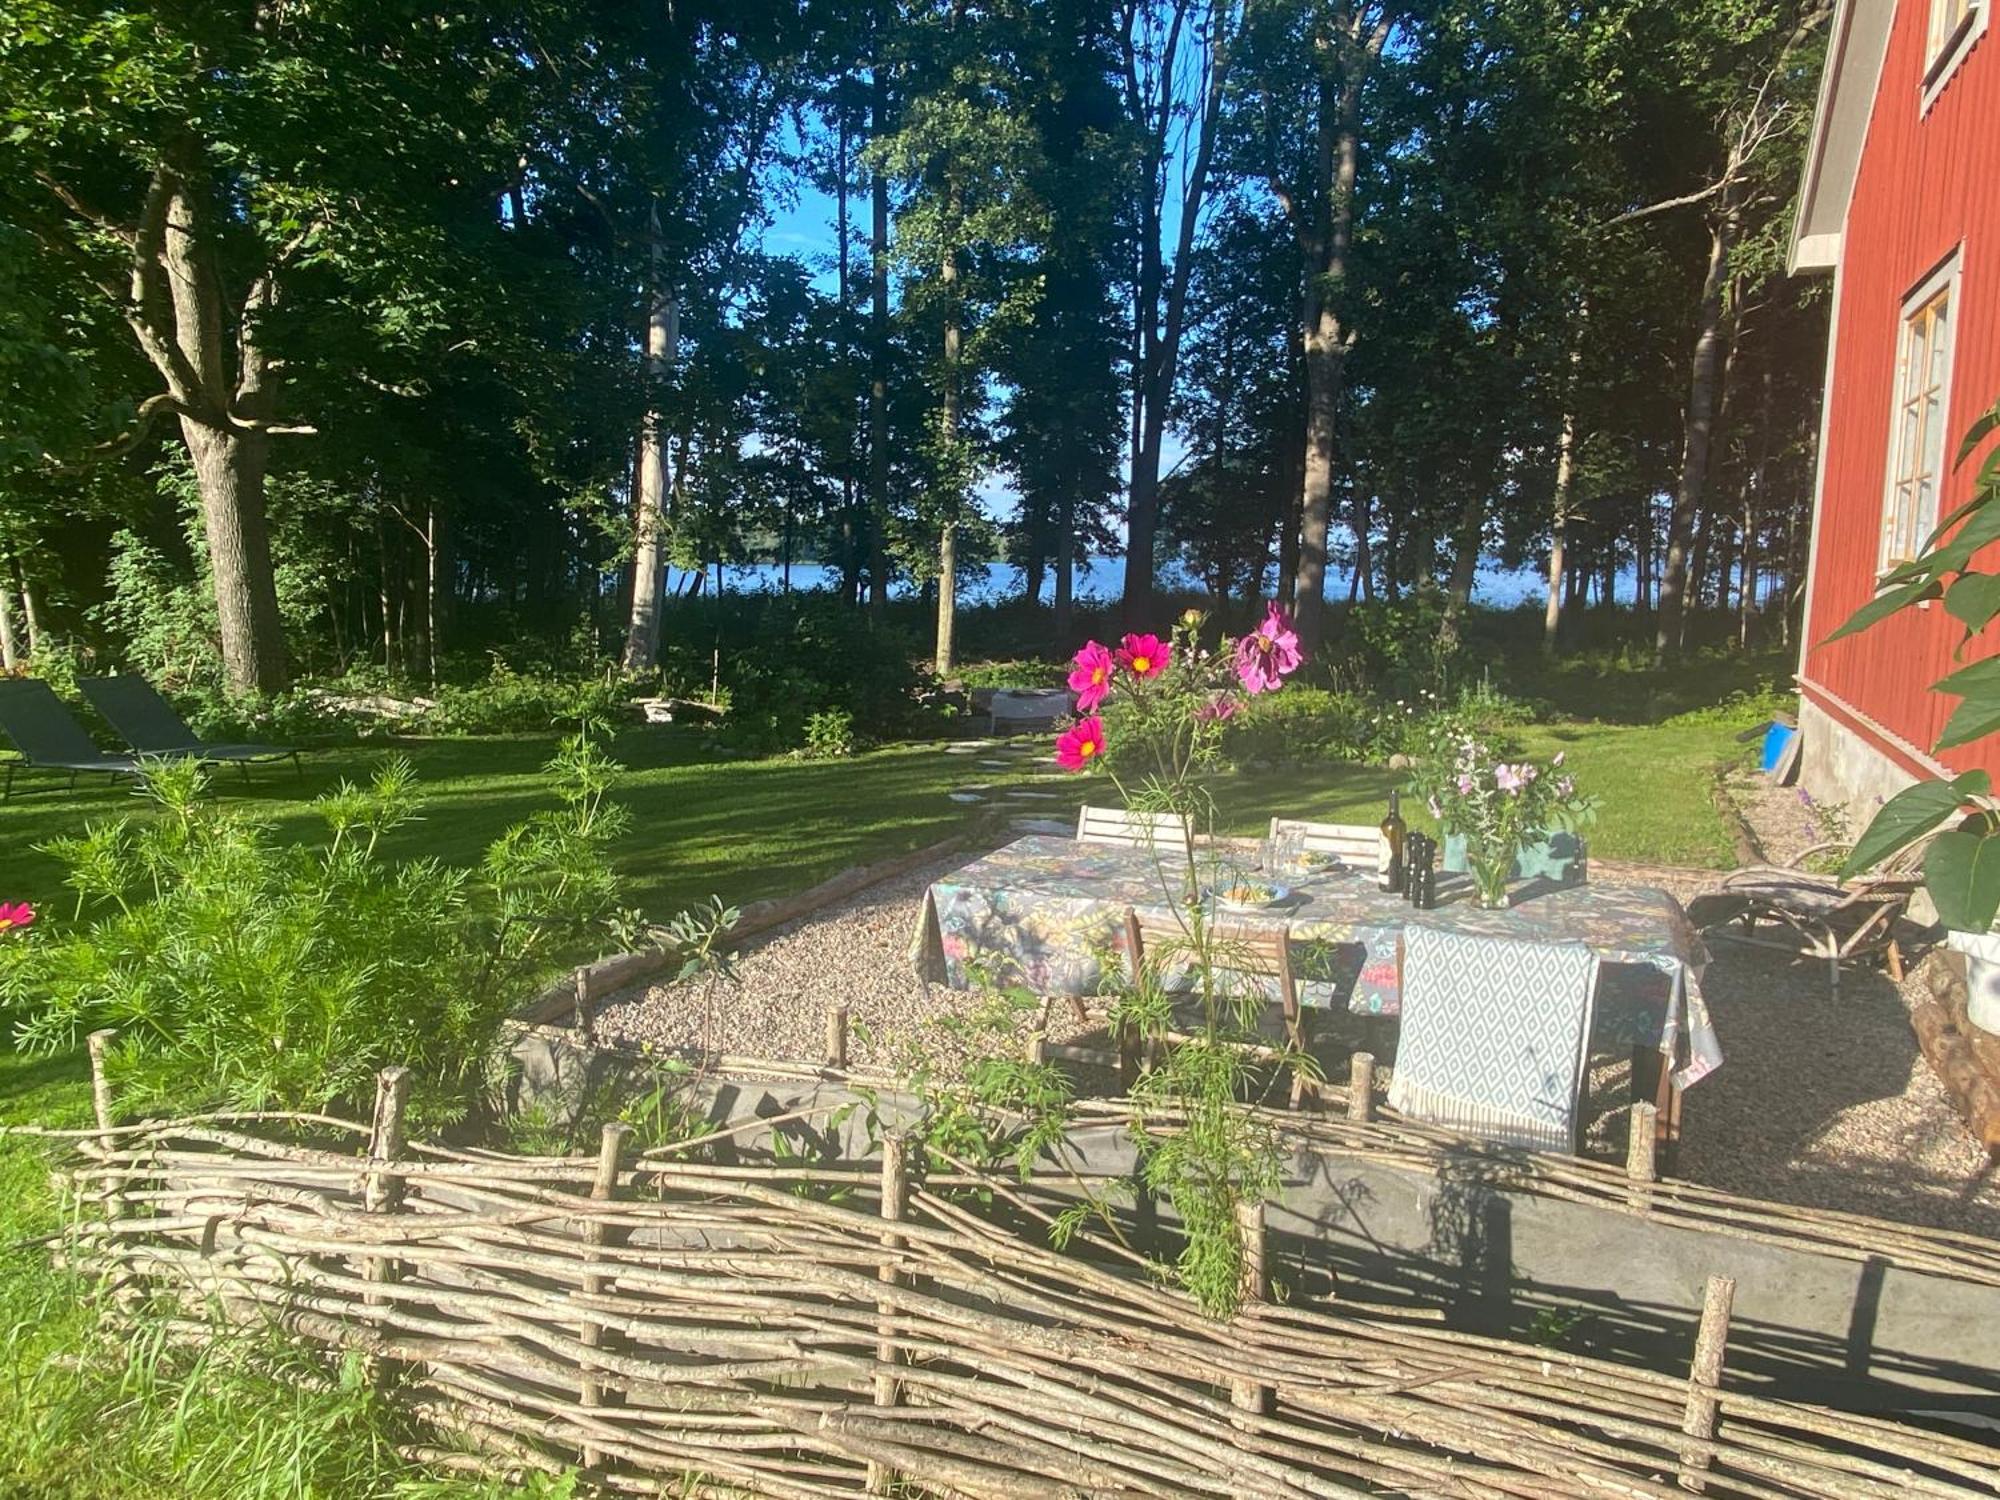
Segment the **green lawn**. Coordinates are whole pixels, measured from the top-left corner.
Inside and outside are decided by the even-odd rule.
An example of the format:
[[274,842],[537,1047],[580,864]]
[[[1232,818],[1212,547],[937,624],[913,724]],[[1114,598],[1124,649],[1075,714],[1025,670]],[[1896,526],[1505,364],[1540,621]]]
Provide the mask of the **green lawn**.
[[[167,1492],[190,1497],[309,1495],[470,1497],[495,1491],[415,1477],[386,1450],[397,1418],[352,1392],[314,1392],[296,1380],[233,1366],[163,1383],[154,1363],[103,1343],[73,1284],[51,1274],[35,1238],[54,1222],[41,1143],[0,1138],[0,1467],[0,1495],[28,1500],[130,1500]],[[1103,783],[992,769],[938,746],[899,747],[838,761],[703,760],[691,735],[633,730],[615,748],[631,771],[617,794],[636,815],[615,859],[629,881],[629,901],[658,918],[713,892],[734,903],[796,891],[844,867],[922,846],[966,826],[974,811],[947,796],[954,786],[1027,782],[1060,795],[1021,810],[1060,818]],[[1592,849],[1603,857],[1697,865],[1726,865],[1729,847],[1710,797],[1715,766],[1746,754],[1731,725],[1645,726],[1566,721],[1522,732],[1525,748],[1540,756],[1563,750],[1577,779],[1604,802]],[[343,778],[361,778],[388,753],[408,754],[427,793],[424,820],[396,834],[392,852],[470,863],[505,826],[550,803],[538,770],[556,745],[553,735],[347,747],[308,754],[305,777],[264,770],[248,788],[228,777],[217,791],[303,839],[320,831],[305,803]],[[0,900],[30,899],[58,920],[68,912],[58,864],[35,845],[141,805],[127,789],[100,787],[22,797],[0,808]],[[1375,822],[1402,774],[1375,767],[1336,765],[1225,777],[1217,790],[1233,833],[1257,833],[1272,814]],[[0,1043],[0,1123],[85,1124],[89,1113],[81,1063],[11,1056]],[[94,1346],[97,1358],[79,1363],[70,1356]]]

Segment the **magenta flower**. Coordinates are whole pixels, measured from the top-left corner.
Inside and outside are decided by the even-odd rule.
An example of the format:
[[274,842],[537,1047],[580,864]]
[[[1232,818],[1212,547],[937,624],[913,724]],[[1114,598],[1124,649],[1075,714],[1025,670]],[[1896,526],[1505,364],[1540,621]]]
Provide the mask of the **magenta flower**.
[[1256,630],[1238,640],[1235,650],[1235,670],[1244,691],[1253,695],[1281,688],[1284,679],[1297,670],[1302,660],[1297,635],[1274,602],[1268,606],[1267,614]]
[[1080,721],[1059,737],[1056,744],[1055,758],[1061,768],[1072,771],[1083,770],[1103,754],[1105,747],[1104,731],[1101,719],[1093,715]]
[[1114,664],[1112,652],[1100,643],[1090,640],[1075,654],[1073,667],[1066,684],[1077,696],[1079,710],[1087,713],[1098,707],[1109,692]]
[[1126,634],[1116,655],[1117,662],[1140,678],[1158,677],[1167,667],[1171,649],[1154,634]]
[[36,915],[34,908],[25,902],[19,903],[0,903],[0,932],[16,928],[25,928],[34,922]]
[[1195,718],[1202,721],[1227,722],[1239,712],[1242,705],[1240,699],[1227,695],[1219,695],[1195,710]]

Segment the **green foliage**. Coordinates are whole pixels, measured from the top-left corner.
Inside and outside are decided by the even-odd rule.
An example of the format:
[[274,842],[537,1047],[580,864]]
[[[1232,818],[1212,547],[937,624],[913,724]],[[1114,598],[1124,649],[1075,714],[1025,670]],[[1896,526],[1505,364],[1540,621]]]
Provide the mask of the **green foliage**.
[[824,596],[756,596],[715,611],[713,647],[682,636],[667,642],[661,651],[661,685],[668,695],[706,701],[716,679],[729,700],[725,724],[732,739],[746,748],[767,752],[804,746],[807,720],[815,713],[845,711],[862,734],[871,739],[891,738],[920,724],[923,712],[917,696],[924,681],[914,666],[909,642],[893,631],[871,629],[865,617]]
[[845,709],[833,708],[820,711],[808,717],[805,727],[805,742],[802,753],[809,759],[834,759],[852,755],[856,748],[853,715]]
[[319,1108],[366,1099],[377,1069],[395,1063],[413,1070],[417,1110],[436,1119],[461,1114],[480,1080],[500,1021],[531,982],[602,930],[616,889],[605,851],[624,824],[621,810],[605,801],[617,769],[585,735],[565,739],[547,773],[560,805],[510,828],[487,852],[482,879],[431,858],[397,863],[383,856],[381,841],[421,816],[410,764],[392,759],[363,787],[344,782],[311,805],[327,836],[314,845],[283,842],[249,812],[206,799],[204,774],[189,761],[156,764],[146,782],[157,816],[107,819],[51,845],[77,898],[72,923],[38,922],[30,940],[0,951],[0,993],[28,1047],[51,1052],[74,1047],[88,1030],[117,1028],[114,1064],[134,1108],[179,1111],[215,1104],[248,1108]]
[[1375,745],[1375,713],[1367,700],[1348,692],[1294,685],[1284,692],[1255,698],[1227,725],[1222,752],[1236,766],[1308,765],[1364,759]]
[[609,672],[583,676],[520,672],[496,656],[485,679],[467,684],[445,684],[435,691],[435,708],[424,712],[415,725],[427,732],[474,735],[542,731],[558,723],[583,721],[602,728],[624,706],[628,689]]
[[[1923,861],[1925,883],[1941,918],[1952,929],[1981,933],[1991,929],[2000,910],[2000,811],[1986,772],[1973,770],[1946,780],[1924,780],[1904,789],[1883,805],[1848,857],[1843,874],[1862,871],[1906,849],[1969,807],[1973,810],[1959,827],[1934,837]],[[1829,642],[1863,630],[1923,599],[1945,597],[1948,611],[1965,627],[1960,653],[2000,614],[2000,579],[1972,568],[1972,559],[2000,536],[2000,448],[1993,449],[1978,469],[1971,498],[1940,521],[1916,558],[1893,569],[1881,581],[1883,591],[1828,636]],[[1932,687],[1961,700],[1934,748],[1940,752],[2000,730],[2000,658],[1989,656],[1953,672]],[[1961,468],[2000,426],[2000,403],[1973,424],[1955,461]]]

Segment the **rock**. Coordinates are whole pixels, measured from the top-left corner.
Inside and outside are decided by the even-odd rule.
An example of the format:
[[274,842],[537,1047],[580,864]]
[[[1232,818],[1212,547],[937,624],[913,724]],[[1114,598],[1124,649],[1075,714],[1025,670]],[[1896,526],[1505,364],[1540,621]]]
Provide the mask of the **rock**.
[[1387,767],[1392,770],[1406,770],[1414,768],[1415,764],[1414,758],[1406,754],[1399,752],[1390,757],[1387,762]]

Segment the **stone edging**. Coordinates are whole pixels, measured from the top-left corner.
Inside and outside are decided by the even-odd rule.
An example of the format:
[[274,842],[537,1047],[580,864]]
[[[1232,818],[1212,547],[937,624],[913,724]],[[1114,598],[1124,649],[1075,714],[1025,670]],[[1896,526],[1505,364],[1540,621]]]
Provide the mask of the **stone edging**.
[[[905,874],[963,847],[972,836],[964,831],[914,851],[872,864],[850,867],[792,897],[754,902],[744,907],[730,934],[732,946],[820,909],[868,887]],[[674,958],[671,949],[653,948],[612,955],[585,966],[573,976],[554,983],[524,1003],[511,1019],[524,1026],[565,1026],[575,1023],[579,981],[588,996],[601,996],[665,969]]]

